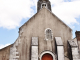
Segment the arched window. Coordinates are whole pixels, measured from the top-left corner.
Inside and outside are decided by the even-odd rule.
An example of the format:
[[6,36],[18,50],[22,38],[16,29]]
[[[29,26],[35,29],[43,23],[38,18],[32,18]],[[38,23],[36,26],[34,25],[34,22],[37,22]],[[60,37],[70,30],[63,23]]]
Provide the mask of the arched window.
[[46,3],[42,3],[42,7],[41,5],[42,9],[43,7],[47,7],[47,4]]
[[45,30],[45,36],[46,40],[52,40],[53,38],[51,28],[50,30],[49,28]]

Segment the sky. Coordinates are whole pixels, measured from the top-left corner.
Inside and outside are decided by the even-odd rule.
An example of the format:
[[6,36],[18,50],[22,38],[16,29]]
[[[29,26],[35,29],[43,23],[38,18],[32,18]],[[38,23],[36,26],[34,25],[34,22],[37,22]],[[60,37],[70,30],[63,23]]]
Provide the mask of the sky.
[[[34,15],[37,11],[37,1],[39,0],[0,0],[0,49],[4,48],[4,47],[14,43],[18,37],[19,35],[18,30],[19,32],[19,27],[21,26],[30,19],[30,17]],[[51,2],[52,12],[60,19],[66,24],[74,31],[72,31],[73,35],[73,39],[75,37],[75,33],[76,29],[78,31],[80,31],[80,0],[48,0]]]

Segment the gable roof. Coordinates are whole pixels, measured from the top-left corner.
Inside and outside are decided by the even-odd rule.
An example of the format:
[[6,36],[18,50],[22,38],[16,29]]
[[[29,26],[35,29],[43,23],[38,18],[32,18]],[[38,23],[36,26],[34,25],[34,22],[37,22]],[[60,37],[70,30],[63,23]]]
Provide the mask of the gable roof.
[[49,10],[52,14],[53,15],[59,19],[59,21],[60,21],[72,31],[72,29],[66,24],[59,18],[53,13]]
[[60,19],[53,13],[48,9],[44,7],[44,8],[41,9],[34,15],[26,22],[19,28],[19,30],[26,24],[34,17],[43,9],[46,9],[47,10],[54,16],[61,22],[66,26],[72,31],[73,30]]
[[1,51],[7,48],[9,48],[14,44],[10,44],[10,45],[4,47],[0,49],[0,51]]

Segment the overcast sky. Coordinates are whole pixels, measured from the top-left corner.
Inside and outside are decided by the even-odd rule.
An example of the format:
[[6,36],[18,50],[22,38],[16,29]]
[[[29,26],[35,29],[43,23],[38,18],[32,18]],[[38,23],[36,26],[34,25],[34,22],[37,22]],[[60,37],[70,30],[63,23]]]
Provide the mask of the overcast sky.
[[[18,36],[19,27],[24,24],[27,20],[37,12],[37,0],[0,0],[0,48],[2,48],[9,45],[10,44],[14,43]],[[73,30],[73,39],[75,36],[75,32],[76,30],[80,31],[80,0],[50,0],[52,9],[52,12],[64,22]]]

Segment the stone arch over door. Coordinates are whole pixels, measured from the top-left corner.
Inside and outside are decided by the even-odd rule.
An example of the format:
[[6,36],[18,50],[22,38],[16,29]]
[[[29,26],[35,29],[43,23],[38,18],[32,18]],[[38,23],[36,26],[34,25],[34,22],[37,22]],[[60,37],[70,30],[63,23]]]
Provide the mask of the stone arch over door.
[[40,57],[39,55],[40,60],[55,60],[55,55],[50,51],[43,51],[40,55]]

